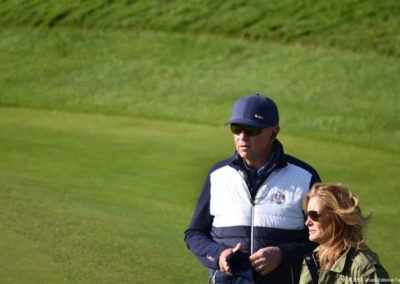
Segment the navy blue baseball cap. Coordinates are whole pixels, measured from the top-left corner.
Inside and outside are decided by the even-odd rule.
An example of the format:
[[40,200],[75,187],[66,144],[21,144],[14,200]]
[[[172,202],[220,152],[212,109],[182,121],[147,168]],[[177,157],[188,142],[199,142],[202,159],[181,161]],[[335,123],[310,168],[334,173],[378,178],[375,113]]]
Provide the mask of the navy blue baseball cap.
[[266,97],[259,94],[255,94],[238,99],[233,106],[231,120],[224,124],[242,124],[259,128],[264,128],[280,124],[279,123],[279,118],[278,109],[274,101]]

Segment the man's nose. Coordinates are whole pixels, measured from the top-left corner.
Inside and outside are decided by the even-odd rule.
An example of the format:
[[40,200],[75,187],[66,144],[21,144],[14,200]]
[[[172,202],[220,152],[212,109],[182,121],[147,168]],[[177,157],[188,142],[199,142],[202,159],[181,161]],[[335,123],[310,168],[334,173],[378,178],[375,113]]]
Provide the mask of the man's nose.
[[248,137],[248,135],[244,132],[246,131],[242,130],[239,135],[239,138],[242,139],[247,139]]

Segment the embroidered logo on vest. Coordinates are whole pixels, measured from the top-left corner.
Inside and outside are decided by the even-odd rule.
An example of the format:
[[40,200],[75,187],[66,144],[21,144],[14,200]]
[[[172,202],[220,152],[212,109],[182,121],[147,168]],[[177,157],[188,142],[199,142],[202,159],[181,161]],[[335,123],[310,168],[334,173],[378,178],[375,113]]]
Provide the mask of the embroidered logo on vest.
[[272,197],[272,201],[278,203],[276,204],[280,204],[284,203],[286,198],[285,197],[284,193],[279,191],[279,192],[273,194]]

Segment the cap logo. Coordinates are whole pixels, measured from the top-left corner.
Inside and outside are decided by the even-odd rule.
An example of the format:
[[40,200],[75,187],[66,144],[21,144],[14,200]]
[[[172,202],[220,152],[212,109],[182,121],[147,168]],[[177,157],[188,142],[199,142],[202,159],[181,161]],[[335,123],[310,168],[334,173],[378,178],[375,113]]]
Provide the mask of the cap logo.
[[263,120],[264,118],[265,117],[255,114],[254,116],[255,118]]

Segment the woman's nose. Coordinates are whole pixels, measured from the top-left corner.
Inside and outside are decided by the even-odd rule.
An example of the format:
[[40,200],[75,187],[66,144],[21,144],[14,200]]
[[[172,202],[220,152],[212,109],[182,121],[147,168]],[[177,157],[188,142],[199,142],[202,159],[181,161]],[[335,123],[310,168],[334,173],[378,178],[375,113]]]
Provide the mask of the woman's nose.
[[309,217],[308,216],[305,222],[305,225],[308,227],[312,225],[313,224],[311,218]]

